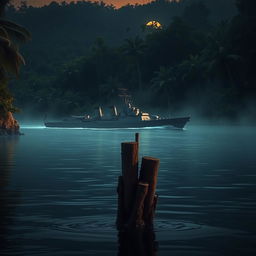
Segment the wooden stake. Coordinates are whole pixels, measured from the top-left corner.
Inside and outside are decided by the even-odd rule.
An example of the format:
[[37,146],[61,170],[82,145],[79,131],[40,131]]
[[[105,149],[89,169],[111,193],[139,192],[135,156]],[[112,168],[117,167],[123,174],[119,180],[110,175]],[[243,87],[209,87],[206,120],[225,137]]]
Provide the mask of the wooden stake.
[[139,177],[140,182],[148,183],[149,184],[148,191],[147,195],[144,201],[144,212],[143,216],[145,223],[146,227],[152,227],[153,223],[154,211],[155,206],[154,201],[156,205],[155,192],[157,181],[157,177],[159,165],[160,162],[159,159],[150,157],[143,157],[142,160],[140,175],[140,179]]
[[145,183],[139,182],[137,186],[136,196],[135,201],[133,206],[133,210],[128,224],[128,228],[140,228],[144,227],[143,213],[144,207],[144,201],[148,191],[149,184],[147,183]]
[[134,200],[136,191],[136,187],[138,182],[138,143],[136,142],[126,142],[121,144],[122,169],[123,182],[124,188],[123,192],[124,198],[124,217],[126,221],[130,218],[132,207]]

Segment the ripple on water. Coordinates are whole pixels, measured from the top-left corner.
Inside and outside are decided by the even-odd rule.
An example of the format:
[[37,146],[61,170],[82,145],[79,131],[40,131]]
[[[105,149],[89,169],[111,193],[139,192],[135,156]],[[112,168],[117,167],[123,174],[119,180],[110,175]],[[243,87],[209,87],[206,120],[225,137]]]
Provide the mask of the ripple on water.
[[[115,226],[115,216],[97,215],[95,216],[87,216],[57,219],[49,218],[46,216],[37,216],[19,217],[19,223],[20,221],[19,229],[16,228],[17,233],[23,233],[23,237],[26,238],[40,239],[47,238],[47,239],[56,238],[56,232],[58,233],[58,237],[72,240],[100,241],[108,242],[115,241],[117,237],[117,232]],[[184,240],[188,240],[196,238],[210,237],[223,235],[223,236],[236,233],[241,235],[241,232],[213,226],[208,226],[203,224],[180,220],[156,219],[155,224],[155,229],[157,240],[166,241],[177,240],[181,239]],[[33,228],[37,225],[37,229]]]

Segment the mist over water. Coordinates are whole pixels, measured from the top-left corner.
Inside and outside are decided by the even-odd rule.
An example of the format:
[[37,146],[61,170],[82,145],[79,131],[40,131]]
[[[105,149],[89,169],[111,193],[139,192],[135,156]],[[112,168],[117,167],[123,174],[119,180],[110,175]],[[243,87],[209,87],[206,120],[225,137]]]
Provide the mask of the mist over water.
[[120,142],[133,141],[135,131],[141,134],[140,156],[151,156],[160,158],[160,166],[157,190],[159,198],[155,220],[155,239],[158,244],[156,255],[255,255],[256,225],[255,221],[256,205],[256,161],[255,157],[256,147],[256,134],[255,127],[193,125],[189,124],[185,130],[175,130],[167,128],[131,129],[52,129],[36,124],[22,125],[21,131],[26,135],[15,138],[0,138],[0,255],[117,255],[120,248],[115,223],[117,203],[116,187],[117,179],[120,174]]

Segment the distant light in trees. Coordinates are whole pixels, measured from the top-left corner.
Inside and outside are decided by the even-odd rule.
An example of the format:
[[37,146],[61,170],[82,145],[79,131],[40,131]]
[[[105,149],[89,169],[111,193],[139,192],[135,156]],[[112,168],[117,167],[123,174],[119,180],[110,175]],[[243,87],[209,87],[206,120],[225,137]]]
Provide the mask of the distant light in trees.
[[162,27],[162,25],[157,21],[153,21],[155,20],[151,21],[150,21],[146,23],[147,28],[148,27],[151,27],[157,29],[161,29]]

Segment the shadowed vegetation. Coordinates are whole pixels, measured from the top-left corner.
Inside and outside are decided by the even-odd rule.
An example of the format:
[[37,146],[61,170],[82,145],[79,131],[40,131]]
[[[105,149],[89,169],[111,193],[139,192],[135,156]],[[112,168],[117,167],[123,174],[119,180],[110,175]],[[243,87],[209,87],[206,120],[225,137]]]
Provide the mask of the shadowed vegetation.
[[[119,9],[100,3],[82,2],[66,4],[53,3],[41,8],[29,7],[23,4],[18,10],[10,6],[8,16],[32,30],[34,40],[23,48],[28,64],[27,69],[22,72],[20,81],[13,83],[12,89],[18,106],[23,108],[25,112],[33,107],[35,114],[51,112],[57,115],[81,114],[92,109],[99,104],[107,105],[115,101],[117,88],[126,87],[135,95],[142,107],[155,107],[174,112],[188,107],[194,109],[202,116],[213,118],[225,117],[235,119],[245,110],[255,109],[255,75],[254,77],[256,35],[255,4],[253,0],[205,1],[194,0],[172,1],[159,0],[148,4],[132,6],[128,5]],[[151,20],[159,21],[162,25],[161,29],[145,29],[145,24]]]
[[0,6],[0,135],[6,131],[2,131],[11,129],[18,130],[17,122],[13,118],[11,113],[16,111],[12,104],[13,102],[13,98],[9,92],[7,86],[10,79],[12,75],[18,76],[21,64],[25,64],[25,62],[19,51],[17,43],[19,41],[23,42],[27,41],[30,37],[29,33],[26,29],[19,25],[4,18],[4,13],[5,7],[8,2],[7,0],[5,1],[1,1]]

